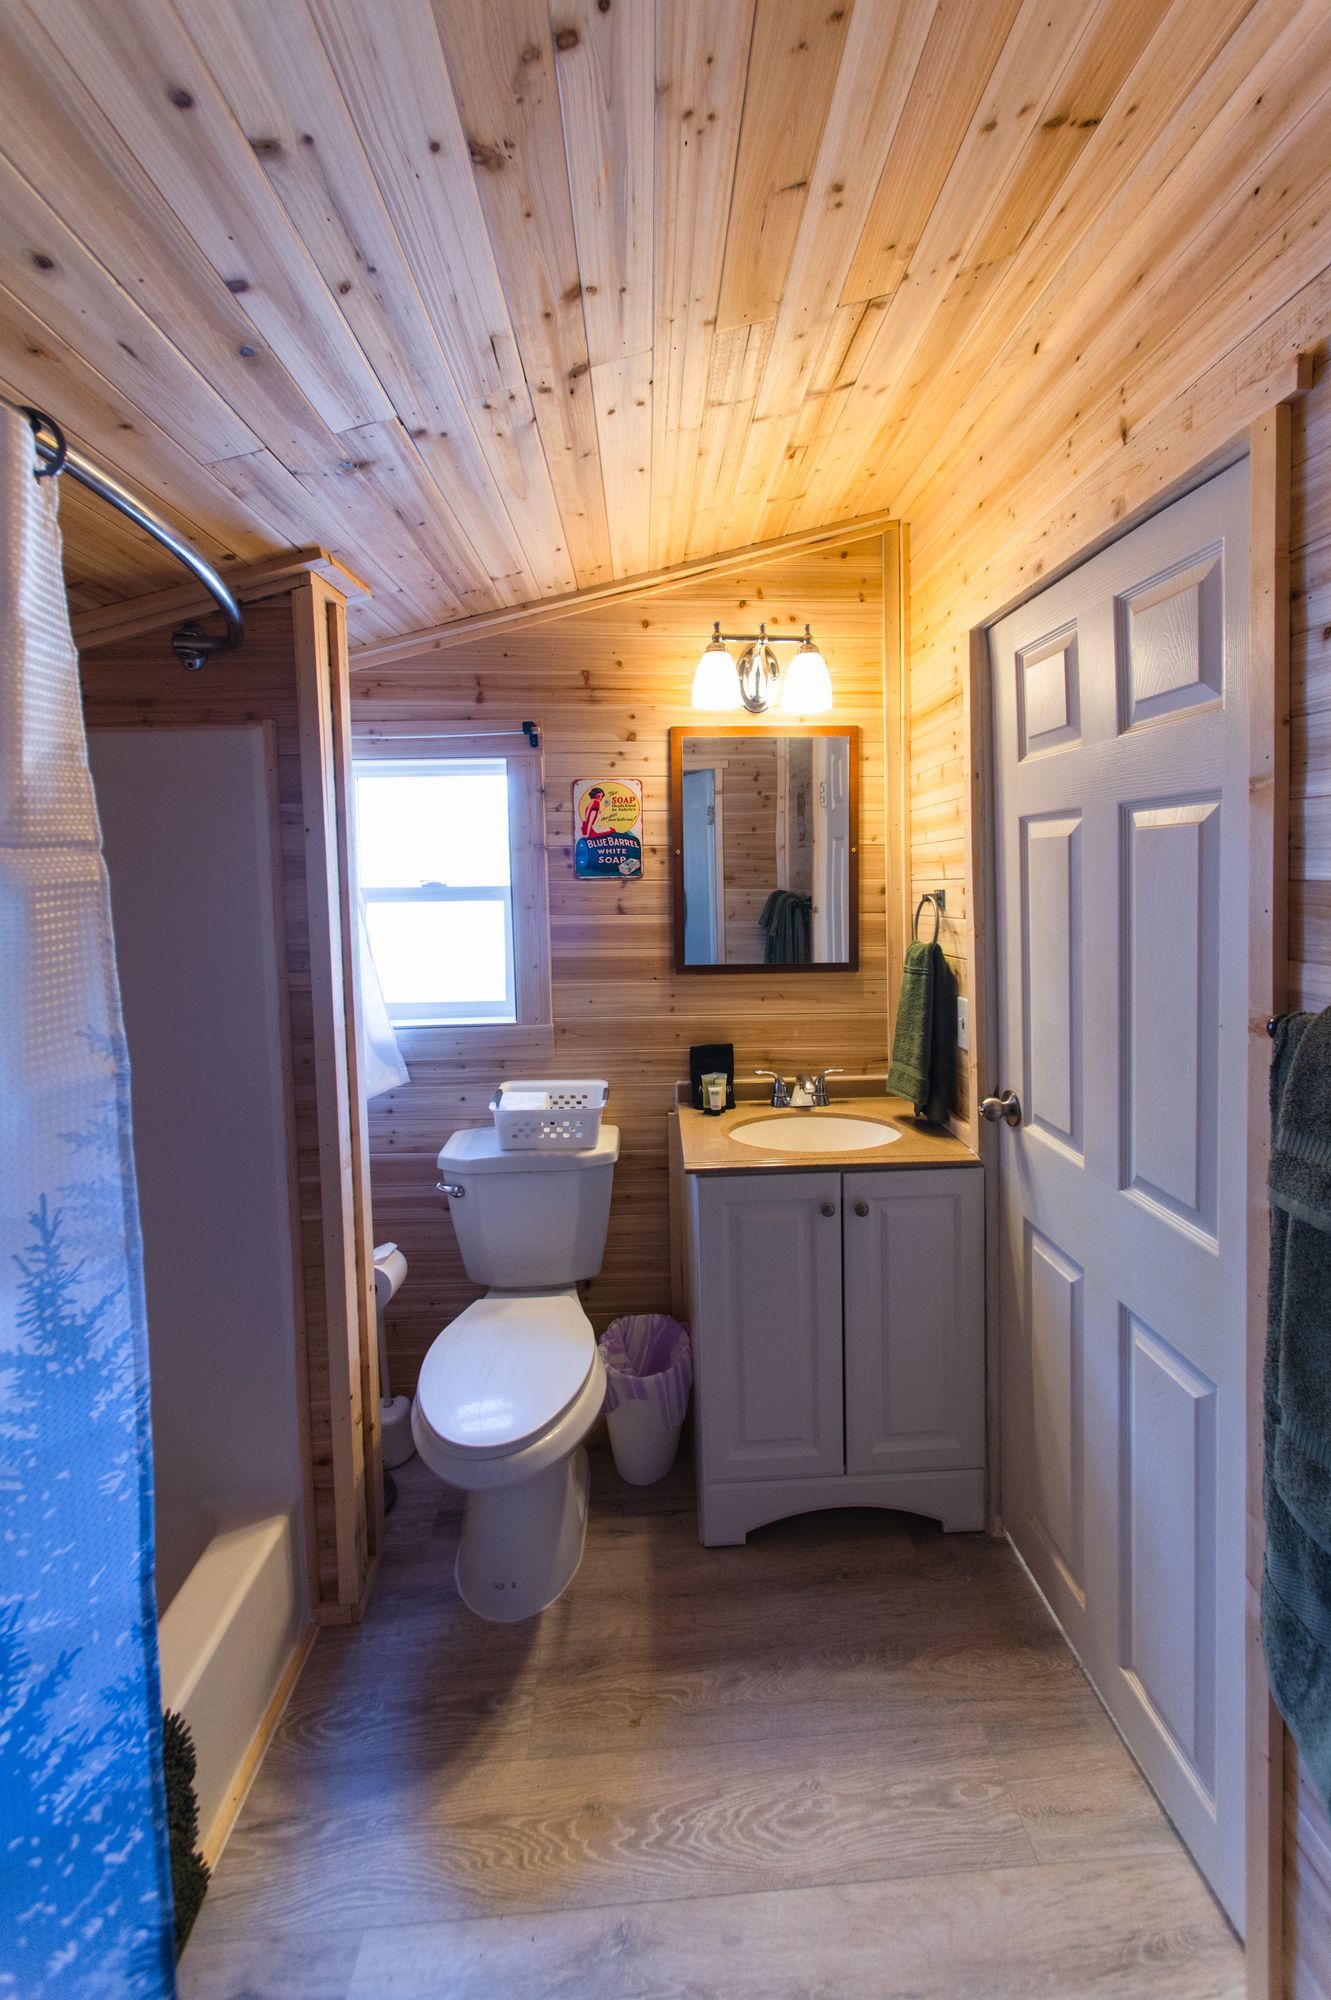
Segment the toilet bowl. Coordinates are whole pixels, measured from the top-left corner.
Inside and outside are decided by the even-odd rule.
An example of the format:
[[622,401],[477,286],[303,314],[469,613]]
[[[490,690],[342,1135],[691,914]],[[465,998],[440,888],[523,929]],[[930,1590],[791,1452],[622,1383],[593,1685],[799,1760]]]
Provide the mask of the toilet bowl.
[[490,1128],[458,1132],[438,1154],[442,1180],[467,1271],[491,1289],[441,1331],[426,1355],[412,1408],[412,1436],[423,1463],[465,1495],[455,1579],[462,1599],[478,1617],[512,1623],[536,1614],[562,1594],[578,1568],[586,1536],[589,1464],[582,1445],[605,1400],[605,1370],[575,1283],[600,1270],[619,1133],[603,1126],[597,1146],[576,1154],[504,1153]]

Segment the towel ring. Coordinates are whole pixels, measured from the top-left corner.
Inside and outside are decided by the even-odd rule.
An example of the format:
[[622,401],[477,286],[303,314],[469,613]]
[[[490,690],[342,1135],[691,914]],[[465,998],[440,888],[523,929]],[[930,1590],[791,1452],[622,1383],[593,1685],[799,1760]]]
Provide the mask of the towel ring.
[[920,913],[927,903],[932,907],[934,918],[934,931],[931,943],[938,944],[941,926],[941,912],[937,899],[932,893],[926,892],[920,899],[915,910],[912,927],[912,941],[918,941],[918,934]]

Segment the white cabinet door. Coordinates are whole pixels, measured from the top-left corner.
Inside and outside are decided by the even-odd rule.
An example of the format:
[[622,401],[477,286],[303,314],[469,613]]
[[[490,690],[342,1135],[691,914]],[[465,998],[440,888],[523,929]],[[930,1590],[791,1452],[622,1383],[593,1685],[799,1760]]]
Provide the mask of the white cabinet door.
[[1004,1523],[1211,1887],[1238,1928],[1244,1926],[1245,1215],[1248,933],[1248,468],[1240,464],[1187,496],[1022,606],[992,629],[1000,989],[999,1060],[984,1085],[1018,1092],[1022,1123],[999,1131]]
[[984,1464],[983,1233],[983,1174],[975,1168],[846,1173],[843,1177],[847,1471],[861,1473],[977,1468]]
[[843,1369],[840,1175],[828,1172],[694,1178],[698,1238],[694,1322],[700,1447],[709,1481],[812,1477],[843,1472]]

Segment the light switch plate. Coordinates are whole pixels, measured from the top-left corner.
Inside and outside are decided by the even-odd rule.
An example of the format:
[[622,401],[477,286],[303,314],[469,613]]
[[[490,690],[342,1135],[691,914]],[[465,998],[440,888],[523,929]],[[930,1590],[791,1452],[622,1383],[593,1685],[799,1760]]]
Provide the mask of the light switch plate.
[[968,997],[957,997],[957,1044],[959,1051],[969,1051],[969,1027],[970,1005]]

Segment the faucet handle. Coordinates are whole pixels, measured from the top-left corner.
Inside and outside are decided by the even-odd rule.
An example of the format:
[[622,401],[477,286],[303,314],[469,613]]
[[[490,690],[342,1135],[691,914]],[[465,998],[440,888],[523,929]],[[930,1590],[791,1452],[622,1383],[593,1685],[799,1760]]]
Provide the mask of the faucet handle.
[[824,1069],[816,1074],[813,1080],[815,1093],[815,1104],[820,1107],[826,1107],[830,1101],[826,1080],[830,1076],[846,1073],[843,1067],[832,1066]]
[[756,1068],[753,1072],[755,1076],[771,1078],[773,1082],[771,1101],[772,1107],[783,1108],[787,1107],[791,1104],[790,1091],[783,1076],[775,1070]]

